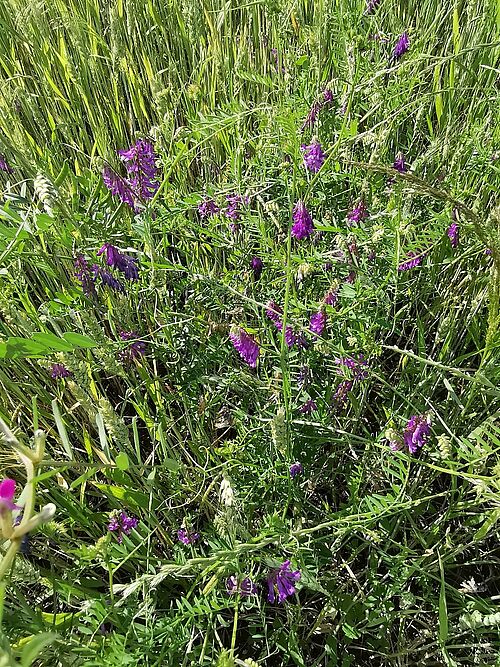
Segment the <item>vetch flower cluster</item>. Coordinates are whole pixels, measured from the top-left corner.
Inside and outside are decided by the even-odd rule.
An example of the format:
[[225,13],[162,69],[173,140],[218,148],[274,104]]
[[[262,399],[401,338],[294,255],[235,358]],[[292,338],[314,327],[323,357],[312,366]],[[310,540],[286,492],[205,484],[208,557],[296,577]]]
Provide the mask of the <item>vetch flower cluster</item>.
[[326,158],[326,157],[319,142],[315,140],[309,145],[301,144],[301,150],[303,154],[303,158],[306,168],[315,173],[320,170]]
[[400,36],[397,41],[390,59],[390,63],[400,59],[409,49],[410,43],[408,34],[405,30]]
[[3,171],[9,174],[13,174],[13,170],[9,165],[3,155],[0,154],[0,171]]
[[257,594],[257,587],[249,577],[246,577],[241,580],[240,581],[236,575],[231,575],[226,581],[226,589],[229,595],[233,595],[238,594],[243,597]]
[[123,535],[129,535],[133,529],[137,527],[138,523],[138,519],[134,517],[128,516],[124,510],[116,511],[112,513],[108,526],[108,530],[117,534],[117,539],[120,544],[123,540]]
[[303,468],[300,462],[294,462],[290,467],[290,476],[293,480],[297,475],[302,474],[303,470]]
[[201,218],[211,217],[219,213],[220,209],[214,200],[209,198],[205,198],[198,206],[198,211]]
[[398,270],[404,272],[413,269],[421,264],[426,253],[418,253],[411,251],[407,255],[407,259],[398,266]]
[[390,448],[394,451],[402,450],[405,446],[411,454],[415,454],[420,449],[427,443],[430,435],[431,419],[429,414],[422,414],[418,415],[414,415],[409,419],[403,432],[401,433],[392,428],[386,431],[385,436],[389,443]]
[[119,335],[122,341],[133,341],[126,347],[120,351],[119,356],[122,363],[129,364],[145,354],[146,349],[146,345],[144,341],[138,340],[139,337],[137,333],[133,331],[120,331]]
[[363,200],[360,200],[347,215],[348,224],[359,223],[364,221],[369,215],[369,213]]
[[51,372],[50,374],[53,379],[61,379],[66,378],[71,376],[72,374],[63,364],[59,363],[54,363],[51,368]]
[[258,344],[243,328],[239,328],[232,331],[229,335],[231,342],[240,355],[250,367],[256,368],[257,363],[257,359],[260,353],[260,349]]
[[181,543],[185,545],[189,545],[193,544],[198,541],[200,537],[199,533],[191,531],[185,528],[182,528],[177,531],[177,535],[178,539]]
[[459,229],[458,222],[454,222],[447,228],[447,236],[449,237],[451,246],[453,248],[457,248],[459,241]]
[[159,187],[158,177],[158,170],[156,166],[157,157],[152,144],[144,139],[140,139],[129,148],[117,152],[125,165],[128,177],[122,177],[107,165],[103,170],[103,181],[112,194],[118,197],[137,212],[141,204],[153,198]]
[[274,603],[277,597],[280,604],[288,597],[295,593],[295,584],[301,579],[301,573],[297,570],[292,572],[290,560],[285,560],[279,568],[273,571],[269,576],[267,580],[268,586],[268,601]]
[[109,243],[104,243],[102,247],[98,250],[97,255],[99,256],[103,255],[105,258],[106,264],[124,274],[125,278],[131,281],[136,281],[139,277],[137,262],[137,260],[131,256],[123,253],[115,246]]
[[302,240],[310,236],[314,229],[314,225],[311,216],[302,200],[299,200],[295,205],[293,211],[293,223],[291,230],[292,235],[299,240]]

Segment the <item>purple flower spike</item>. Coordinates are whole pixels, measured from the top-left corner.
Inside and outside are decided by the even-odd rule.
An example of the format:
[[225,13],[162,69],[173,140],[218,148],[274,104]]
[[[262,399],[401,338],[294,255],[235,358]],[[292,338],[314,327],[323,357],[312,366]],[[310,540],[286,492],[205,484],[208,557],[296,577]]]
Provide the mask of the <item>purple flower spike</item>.
[[292,571],[290,567],[291,564],[289,560],[285,560],[280,567],[272,572],[267,579],[268,587],[268,601],[274,604],[277,592],[278,602],[281,603],[288,597],[295,593],[295,583],[299,581],[301,577],[300,571]]
[[248,576],[239,582],[236,575],[231,575],[226,581],[226,589],[229,595],[239,594],[240,596],[245,597],[257,594],[257,587]]
[[129,535],[133,529],[137,527],[138,523],[138,519],[127,515],[124,510],[118,512],[116,511],[112,513],[108,526],[108,531],[117,533],[117,539],[120,544],[123,540],[123,535]]
[[317,406],[314,400],[310,399],[308,399],[299,409],[300,412],[304,414],[308,415],[317,410]]
[[56,363],[52,365],[51,374],[52,379],[60,379],[69,377],[73,374],[62,364],[60,363]]
[[120,351],[119,356],[122,363],[129,364],[145,354],[146,349],[146,345],[143,341],[137,340],[139,337],[137,333],[132,331],[120,331],[119,335],[122,341],[133,341],[124,349]]
[[[244,204],[248,204],[249,200],[247,196],[244,197],[238,194],[233,195],[227,195],[226,198],[228,202],[228,206],[224,212],[225,216],[231,219],[235,223],[239,221],[241,217],[241,206]],[[237,227],[236,229],[232,229],[232,231],[237,231]]]
[[329,89],[325,89],[323,92],[323,99],[325,103],[332,103],[334,98],[333,91]]
[[311,316],[310,321],[310,326],[309,328],[311,332],[319,336],[321,336],[325,329],[326,325],[326,312],[320,311]]
[[124,274],[125,278],[132,281],[136,281],[139,277],[139,273],[136,259],[129,255],[124,254],[116,247],[109,243],[104,243],[97,253],[98,256],[105,254],[106,260],[106,264],[111,267],[116,269]]
[[310,145],[302,145],[301,150],[303,154],[304,163],[307,169],[313,172],[318,172],[321,168],[326,158],[325,154],[323,152],[320,143],[314,140]]
[[353,380],[343,380],[337,387],[332,399],[333,403],[338,407],[342,407],[346,404],[348,397],[349,392],[352,390],[354,384]]
[[408,50],[410,45],[408,33],[405,30],[400,36],[395,46],[392,54],[389,62],[393,62],[401,58]]
[[251,260],[250,264],[254,274],[254,279],[257,280],[260,278],[263,268],[263,263],[262,259],[257,256],[254,256]]
[[352,210],[348,213],[347,217],[348,223],[352,224],[355,223],[360,223],[364,221],[369,215],[369,213],[365,205],[363,200],[360,200],[356,206],[354,206]]
[[9,174],[13,174],[13,170],[6,161],[3,155],[0,154],[0,171],[3,171]]
[[290,476],[293,480],[297,475],[302,474],[303,470],[302,464],[298,462],[294,462],[290,467]]
[[323,301],[326,305],[335,306],[337,305],[339,297],[338,292],[338,288],[333,288],[328,291],[325,295],[323,299]]
[[314,225],[311,217],[302,200],[300,200],[294,205],[293,218],[294,223],[291,229],[291,234],[300,241],[310,236],[314,228]]
[[182,543],[186,545],[194,544],[198,540],[200,536],[198,533],[187,530],[187,529],[182,528],[177,531],[178,540]]
[[198,206],[198,212],[201,218],[211,217],[217,214],[220,210],[214,200],[206,198]]
[[260,350],[258,343],[242,328],[241,328],[234,331],[229,334],[230,339],[233,345],[240,355],[249,366],[255,368],[257,364],[257,360]]
[[75,261],[75,276],[81,284],[84,293],[87,297],[96,296],[95,281],[95,274],[92,267],[91,269],[86,259],[80,254]]
[[430,432],[430,427],[431,421],[429,416],[424,414],[419,415],[415,415],[410,418],[403,433],[403,440],[410,453],[415,453],[427,443]]
[[133,191],[129,182],[109,167],[107,165],[103,170],[102,175],[103,181],[105,185],[111,193],[113,195],[118,196],[123,203],[125,203],[134,209],[136,208]]
[[381,0],[367,0],[366,8],[365,10],[365,14],[370,14],[374,12],[378,6],[380,4]]
[[128,175],[128,180],[135,197],[143,201],[151,200],[160,186],[157,179],[158,170],[156,166],[157,155],[155,155],[153,145],[145,140],[140,139],[127,150],[119,150],[118,154],[125,164]]
[[412,269],[420,265],[426,253],[417,253],[410,251],[407,255],[407,260],[401,263],[398,267],[398,271],[407,271]]
[[396,156],[392,167],[400,173],[406,173],[408,170],[405,160],[405,155],[401,152],[399,152]]
[[354,284],[356,280],[356,273],[355,271],[352,271],[346,276],[345,281],[346,283],[350,284]]
[[16,489],[16,481],[9,478],[4,478],[0,484],[0,515],[6,510],[11,511],[15,509],[20,509],[13,501],[15,495]]
[[459,240],[459,227],[457,222],[453,222],[449,227],[447,231],[447,234],[450,240],[450,241],[452,248],[456,248],[458,246]]
[[316,100],[312,105],[301,128],[302,132],[306,129],[312,129],[316,121],[321,108],[321,104]]

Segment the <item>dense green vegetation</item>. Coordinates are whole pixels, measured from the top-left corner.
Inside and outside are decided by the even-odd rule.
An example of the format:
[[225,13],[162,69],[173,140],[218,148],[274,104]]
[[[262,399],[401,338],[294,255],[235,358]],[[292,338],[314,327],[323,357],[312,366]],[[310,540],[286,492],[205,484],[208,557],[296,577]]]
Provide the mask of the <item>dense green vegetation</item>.
[[[17,481],[16,495],[7,484],[0,489],[0,593],[4,590],[0,665],[174,665],[351,667],[367,665],[498,665],[500,616],[499,535],[500,503],[500,13],[494,0],[395,2],[276,0],[238,4],[233,0],[0,0],[0,357],[1,477]],[[297,220],[315,229],[297,234]],[[282,595],[283,576],[295,590]]]

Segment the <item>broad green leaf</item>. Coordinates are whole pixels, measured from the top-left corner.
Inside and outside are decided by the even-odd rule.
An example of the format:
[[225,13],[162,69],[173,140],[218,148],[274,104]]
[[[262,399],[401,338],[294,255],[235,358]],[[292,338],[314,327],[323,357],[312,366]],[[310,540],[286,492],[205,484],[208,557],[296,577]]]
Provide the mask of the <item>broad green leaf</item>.
[[97,344],[94,340],[87,336],[80,334],[71,332],[63,333],[63,338],[70,343],[76,348],[91,348],[97,346]]
[[126,471],[129,467],[129,460],[127,454],[124,452],[120,452],[116,458],[115,457],[115,462],[118,469],[122,471]]

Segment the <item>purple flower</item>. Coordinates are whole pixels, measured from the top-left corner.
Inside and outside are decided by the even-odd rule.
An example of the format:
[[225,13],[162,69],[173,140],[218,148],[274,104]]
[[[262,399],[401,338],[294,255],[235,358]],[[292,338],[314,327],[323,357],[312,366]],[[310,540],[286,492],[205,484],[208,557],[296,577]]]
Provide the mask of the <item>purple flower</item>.
[[369,215],[369,213],[365,205],[363,200],[360,200],[356,206],[354,206],[352,210],[347,214],[348,223],[359,223],[364,221]]
[[123,273],[128,280],[135,281],[139,279],[139,274],[137,264],[137,260],[131,256],[123,253],[116,247],[109,243],[104,243],[97,253],[98,256],[105,254],[106,258],[106,264],[111,267],[114,268]]
[[492,255],[492,251],[491,248],[487,248],[484,250],[484,254],[487,256],[491,256]]
[[295,583],[300,580],[302,574],[298,570],[293,572],[290,567],[291,564],[289,560],[285,560],[279,568],[275,570],[269,575],[267,580],[268,586],[268,601],[274,604],[277,592],[278,602],[281,603],[288,597],[295,593]]
[[54,379],[60,379],[72,376],[72,374],[63,364],[59,363],[53,363],[51,370],[51,377]]
[[405,30],[400,36],[395,46],[392,54],[389,62],[394,62],[403,56],[408,50],[410,45],[408,33]]
[[363,356],[359,354],[357,359],[350,357],[341,357],[335,359],[335,363],[338,365],[348,369],[352,372],[353,379],[357,381],[365,379],[368,377],[368,373],[367,369],[368,365]]
[[310,319],[310,323],[309,330],[316,335],[321,336],[325,329],[326,325],[326,313],[322,311],[313,314]]
[[134,517],[129,517],[124,510],[118,512],[116,511],[112,513],[108,526],[108,530],[111,532],[117,532],[117,538],[119,543],[121,543],[123,539],[123,535],[129,535],[133,529],[137,527],[139,521]]
[[298,462],[294,462],[290,467],[290,476],[293,480],[298,474],[302,474],[303,470],[302,464]]
[[303,157],[306,168],[313,172],[318,172],[322,166],[326,158],[318,141],[314,141],[309,145],[301,144],[301,150],[303,154]]
[[0,171],[3,171],[9,174],[13,174],[13,170],[6,161],[3,155],[0,154]]
[[367,0],[366,8],[365,10],[365,14],[369,14],[373,13],[380,3],[381,0]]
[[251,367],[255,368],[257,364],[257,360],[260,350],[258,343],[242,328],[237,329],[229,334],[230,339],[233,345],[240,355],[249,365]]
[[224,215],[229,218],[235,222],[239,221],[241,214],[241,206],[244,204],[248,204],[249,198],[245,196],[245,198],[238,194],[233,195],[227,195],[226,198],[228,202],[228,207],[224,210]]
[[302,200],[299,200],[295,205],[293,211],[293,219],[294,223],[291,229],[291,234],[299,240],[309,237],[314,228],[313,221]]
[[399,152],[396,156],[393,164],[393,168],[399,172],[402,173],[406,173],[408,169],[405,161],[405,157],[403,153]]
[[[279,331],[283,331],[283,324],[282,319],[283,311],[281,307],[273,301],[268,301],[267,306],[266,315],[273,323]],[[285,329],[285,341],[288,348],[290,348],[297,344],[301,347],[306,347],[306,342],[303,336],[295,334],[291,325],[287,325]]]
[[120,331],[119,335],[122,341],[133,341],[125,348],[121,350],[119,354],[120,360],[124,363],[131,363],[136,359],[144,355],[146,348],[146,344],[142,341],[138,340],[138,333],[131,331]]
[[347,401],[349,392],[352,390],[353,384],[353,380],[343,380],[337,387],[332,399],[333,403],[339,407],[343,407]]
[[95,273],[94,268],[89,267],[87,260],[80,254],[75,261],[75,276],[81,283],[84,294],[88,297],[95,296],[96,292],[95,287]]
[[257,588],[256,586],[249,577],[244,578],[243,580],[239,581],[236,575],[231,575],[226,581],[226,589],[229,595],[238,594],[243,597],[257,594]]
[[220,210],[214,200],[206,198],[198,204],[198,211],[201,218],[205,218],[210,217],[217,214]]
[[329,290],[325,295],[323,301],[326,305],[335,306],[336,306],[339,297],[338,294],[338,288],[336,288]]
[[4,478],[0,484],[0,515],[4,513],[6,510],[11,511],[15,509],[20,509],[13,501],[15,495],[16,489],[16,484],[15,480],[8,478]]
[[415,453],[427,442],[430,432],[430,426],[431,422],[429,416],[424,414],[419,415],[415,415],[410,418],[403,433],[403,440],[410,453]]
[[251,260],[250,264],[254,274],[254,279],[257,280],[260,278],[263,268],[263,263],[262,259],[257,256],[253,256]]
[[283,311],[281,307],[275,302],[271,300],[267,304],[266,315],[274,324],[281,332],[282,329],[282,319]]
[[136,208],[133,194],[130,183],[128,181],[118,174],[107,165],[103,170],[102,175],[103,181],[106,186],[112,195],[118,196],[123,203],[125,203],[134,209]]
[[128,181],[135,197],[140,200],[145,201],[152,199],[160,186],[157,179],[158,171],[156,166],[157,156],[155,155],[153,145],[142,139],[140,139],[127,150],[119,150],[118,153],[126,167],[128,175]]
[[96,278],[99,277],[103,284],[118,292],[124,292],[125,288],[119,280],[108,271],[94,264],[92,267],[92,269]]
[[332,103],[334,98],[333,91],[329,89],[325,89],[323,92],[323,99],[325,103]]
[[355,271],[351,271],[347,276],[345,279],[345,282],[353,285],[356,280],[356,273]]
[[286,329],[285,330],[285,341],[288,348],[292,348],[298,341],[298,339],[293,329],[290,325],[287,325]]
[[305,365],[301,367],[297,376],[297,385],[299,389],[304,387],[307,385],[309,378],[310,371],[309,366]]
[[299,410],[302,414],[306,414],[308,415],[317,410],[317,406],[314,400],[310,399],[308,399],[299,409]]
[[417,253],[410,251],[407,255],[408,259],[399,265],[398,268],[399,271],[407,271],[412,269],[420,265],[426,253]]
[[317,119],[317,117],[321,108],[321,104],[316,100],[312,105],[301,128],[302,132],[306,129],[312,129]]
[[352,260],[352,257],[357,257],[359,256],[359,252],[357,244],[355,240],[354,240],[347,245],[348,249],[350,253]]
[[457,222],[453,222],[447,229],[447,234],[450,240],[452,248],[457,248],[459,241],[459,227]]
[[189,545],[194,543],[198,540],[200,536],[198,533],[182,528],[177,531],[178,540],[185,545]]

